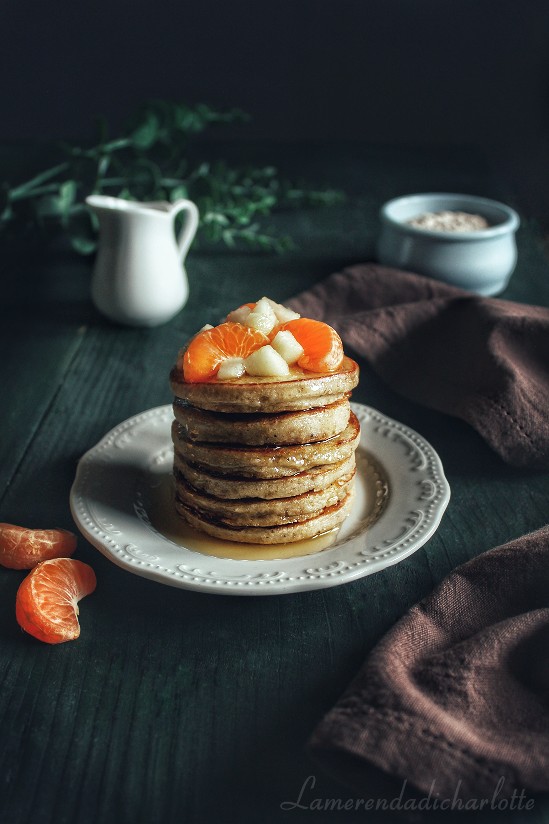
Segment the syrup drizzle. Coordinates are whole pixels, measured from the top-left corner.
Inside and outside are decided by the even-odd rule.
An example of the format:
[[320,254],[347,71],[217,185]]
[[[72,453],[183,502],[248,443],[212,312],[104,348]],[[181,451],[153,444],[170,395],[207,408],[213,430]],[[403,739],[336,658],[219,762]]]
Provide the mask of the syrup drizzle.
[[[204,555],[237,560],[257,560],[284,559],[315,554],[332,546],[339,538],[343,539],[347,531],[348,523],[313,538],[286,544],[265,545],[249,544],[218,539],[195,530],[179,517],[174,506],[174,488],[172,472],[155,475],[146,492],[146,510],[153,528],[174,543]],[[389,494],[388,484],[382,469],[367,456],[357,451],[356,455],[358,471],[355,478],[355,499],[352,512],[348,520],[367,528],[377,521],[385,507]]]

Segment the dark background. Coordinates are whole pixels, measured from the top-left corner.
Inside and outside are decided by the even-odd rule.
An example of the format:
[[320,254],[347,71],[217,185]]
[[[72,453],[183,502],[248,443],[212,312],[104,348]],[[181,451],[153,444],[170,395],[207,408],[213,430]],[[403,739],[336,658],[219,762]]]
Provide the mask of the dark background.
[[11,140],[94,137],[94,116],[104,113],[115,127],[144,99],[163,98],[189,102],[208,102],[217,107],[243,107],[254,119],[234,133],[246,138],[286,140],[340,139],[406,145],[472,144],[481,146],[515,179],[542,212],[549,178],[549,4],[544,0],[326,0],[233,1],[115,0],[53,0],[46,4],[33,0],[3,0],[0,31],[2,138]]
[[[0,473],[6,490],[2,519],[40,526],[71,526],[66,497],[78,457],[112,427],[130,415],[170,399],[166,376],[176,351],[194,330],[256,293],[259,271],[281,301],[348,263],[371,259],[378,207],[385,199],[430,180],[485,186],[484,164],[471,169],[468,152],[401,152],[369,150],[369,144],[476,145],[546,204],[549,59],[549,0],[385,0],[381,2],[334,0],[176,3],[129,0],[0,0],[0,137],[18,144],[30,164],[32,140],[91,137],[92,118],[101,111],[117,124],[144,98],[159,97],[246,108],[255,119],[233,131],[253,138],[303,141],[285,160],[305,157],[316,174],[323,157],[336,185],[348,190],[356,175],[360,196],[342,205],[338,221],[331,209],[276,215],[296,239],[298,252],[286,257],[194,253],[190,258],[191,300],[177,319],[158,330],[122,330],[99,319],[89,301],[90,260],[58,255],[19,263],[19,246],[8,266],[2,249],[4,371]],[[0,822],[141,821],[280,821],[280,801],[295,798],[305,777],[318,773],[318,797],[341,797],[342,791],[312,766],[304,745],[323,713],[333,705],[375,643],[407,608],[467,558],[547,522],[547,485],[544,476],[505,467],[466,424],[408,402],[389,391],[364,363],[364,380],[356,397],[425,434],[440,454],[452,484],[452,506],[427,548],[370,580],[282,599],[233,599],[175,590],[123,573],[81,541],[80,557],[97,568],[100,586],[82,605],[82,639],[52,650],[23,640],[12,615],[17,578],[2,575],[2,737],[0,805],[19,814]],[[518,269],[507,295],[510,299],[547,304],[547,269],[528,221],[523,221]],[[355,141],[347,157],[339,151],[309,152],[308,141],[332,138]]]
[[549,4],[544,0],[292,0],[246,2],[149,0],[98,0],[94,2],[3,0],[0,44],[3,66],[2,132],[6,138],[62,137],[86,135],[95,114],[104,113],[116,121],[145,98],[158,97],[242,107],[254,115],[249,136],[302,139],[339,137],[380,142],[521,144],[545,137],[549,129]]

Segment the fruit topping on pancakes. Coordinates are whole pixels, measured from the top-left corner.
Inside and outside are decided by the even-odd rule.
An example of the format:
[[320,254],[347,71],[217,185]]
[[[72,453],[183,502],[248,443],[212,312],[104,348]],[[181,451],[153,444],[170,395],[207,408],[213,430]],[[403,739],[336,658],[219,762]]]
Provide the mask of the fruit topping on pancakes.
[[343,360],[343,347],[340,337],[332,327],[320,321],[301,317],[290,309],[263,296],[257,303],[248,303],[229,313],[225,322],[213,327],[208,325],[195,335],[182,355],[182,368],[184,380],[189,383],[205,382],[214,379],[226,381],[241,378],[244,374],[260,377],[287,377],[290,373],[290,367],[307,372],[323,374],[337,371]]

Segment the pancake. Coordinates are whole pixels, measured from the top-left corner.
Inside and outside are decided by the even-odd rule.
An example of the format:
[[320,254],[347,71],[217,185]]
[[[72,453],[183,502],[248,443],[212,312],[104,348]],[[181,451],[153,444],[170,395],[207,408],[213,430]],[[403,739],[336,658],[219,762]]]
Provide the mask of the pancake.
[[350,414],[349,400],[345,398],[327,406],[314,408],[310,410],[280,413],[256,414],[217,413],[195,408],[178,399],[173,403],[174,414],[184,436],[187,440],[206,442],[221,442],[226,444],[247,445],[285,445],[310,443],[334,437],[343,431],[348,425]]
[[357,447],[360,437],[360,425],[355,415],[351,412],[349,422],[345,430],[335,437],[319,442],[288,446],[262,447],[249,447],[194,442],[186,439],[180,425],[174,420],[172,427],[172,436],[175,452],[187,462],[216,474],[229,475],[236,475],[242,478],[261,478],[266,479],[293,475],[322,465],[339,463],[349,457]]
[[208,518],[215,522],[229,526],[271,526],[290,523],[315,516],[327,507],[337,505],[348,493],[353,482],[354,472],[343,477],[324,489],[317,492],[309,492],[296,496],[268,500],[253,498],[237,500],[226,500],[206,495],[193,488],[180,478],[176,482],[176,495],[179,502],[199,513],[201,518]]
[[315,467],[307,471],[288,476],[271,479],[244,479],[213,474],[189,464],[176,453],[174,457],[174,471],[176,482],[181,478],[196,489],[209,495],[233,501],[238,499],[261,498],[268,500],[299,495],[312,491],[320,491],[344,476],[353,472],[355,465],[354,453],[344,460],[338,463]]
[[353,496],[352,489],[343,499],[333,506],[328,506],[315,516],[290,523],[272,526],[244,527],[226,525],[184,504],[176,498],[175,505],[178,513],[194,528],[202,531],[216,538],[244,543],[268,545],[294,542],[318,536],[339,526],[345,519],[351,510]]
[[358,365],[350,358],[344,357],[340,367],[334,372],[318,374],[292,369],[288,378],[243,376],[239,378],[223,381],[215,378],[205,382],[195,383],[185,383],[181,368],[177,366],[172,369],[170,376],[170,385],[175,397],[185,401],[192,406],[216,412],[241,413],[274,413],[309,409],[332,404],[345,398],[358,383],[359,373]]
[[[255,304],[238,308],[228,324],[204,329],[202,342],[195,337],[186,349],[182,349],[170,374],[175,419],[172,426],[176,512],[191,526],[215,538],[249,544],[270,545],[297,542],[336,529],[346,518],[352,506],[355,471],[355,452],[360,440],[360,424],[350,408],[349,396],[358,383],[359,367],[351,358],[344,356],[341,342],[336,332],[320,322],[304,318],[285,329],[287,314],[285,308],[264,297]],[[250,330],[271,328],[275,318],[283,328],[272,334],[273,348],[260,343],[271,339]],[[303,364],[317,363],[320,369],[339,363],[334,371],[311,372],[292,364],[296,359]],[[242,358],[241,362],[228,363],[229,353]],[[215,377],[205,378],[213,375],[220,360],[222,369]],[[188,377],[196,382],[185,381],[183,363]]]

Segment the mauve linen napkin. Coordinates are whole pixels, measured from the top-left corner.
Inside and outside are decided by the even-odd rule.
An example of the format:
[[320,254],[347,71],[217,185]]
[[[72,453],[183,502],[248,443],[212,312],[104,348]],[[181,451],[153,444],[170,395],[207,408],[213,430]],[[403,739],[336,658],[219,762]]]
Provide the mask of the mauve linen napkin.
[[377,373],[395,390],[415,401],[461,418],[470,423],[504,460],[515,466],[549,467],[549,309],[480,297],[425,277],[373,264],[355,265],[333,275],[290,301],[289,305],[302,314],[325,321],[338,330],[345,344],[368,360]]
[[461,798],[510,797],[518,790],[536,792],[549,790],[549,526],[485,553],[453,571],[430,595],[410,610],[377,645],[343,697],[318,726],[310,743],[313,756],[341,780],[364,792],[373,765],[424,792],[452,799],[457,793]]

